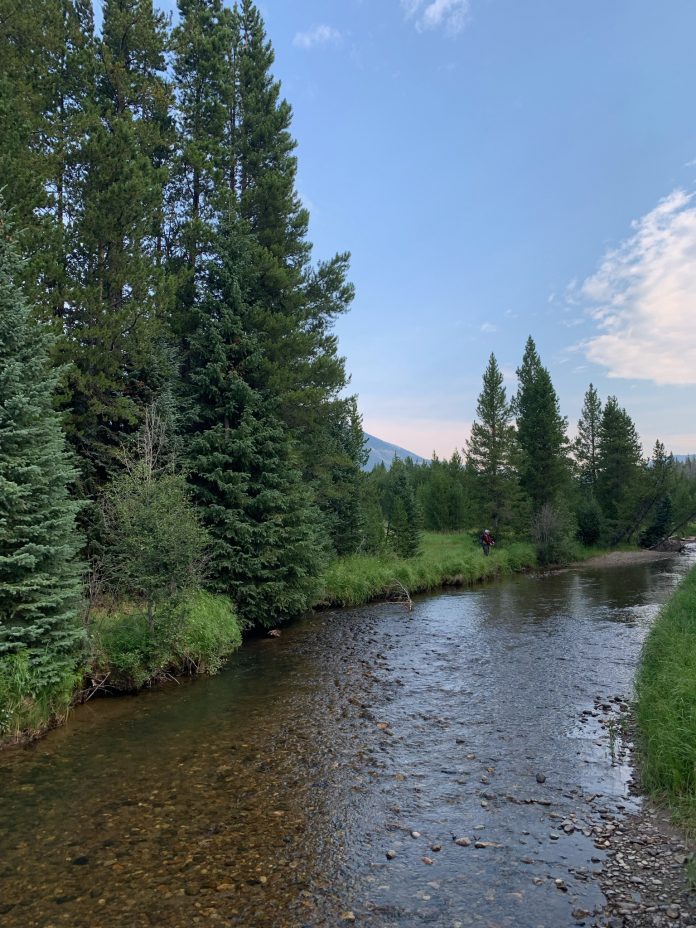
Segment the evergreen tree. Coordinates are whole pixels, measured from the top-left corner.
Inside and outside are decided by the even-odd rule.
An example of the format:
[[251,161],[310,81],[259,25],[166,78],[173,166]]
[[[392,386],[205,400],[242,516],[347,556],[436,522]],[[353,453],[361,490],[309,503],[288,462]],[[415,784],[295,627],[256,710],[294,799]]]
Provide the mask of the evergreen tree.
[[74,298],[64,317],[67,339],[64,358],[72,364],[66,386],[67,429],[70,437],[80,455],[90,494],[117,468],[116,455],[124,436],[136,430],[145,410],[171,376],[170,354],[166,345],[166,326],[170,302],[162,261],[163,195],[169,140],[170,89],[165,79],[166,19],[153,11],[152,0],[107,0],[103,9],[103,27],[98,49],[101,65],[95,102],[86,114],[75,235],[76,245],[72,260],[75,269]]
[[202,578],[203,557],[207,539],[200,520],[200,514],[194,509],[185,477],[166,458],[166,426],[153,406],[146,411],[145,421],[134,447],[125,451],[125,470],[116,476],[106,488],[102,501],[105,526],[105,550],[101,565],[105,581],[115,596],[143,603],[147,610],[149,630],[153,634],[155,609],[163,603],[168,603],[198,587]]
[[192,362],[186,383],[192,415],[187,449],[194,492],[212,539],[210,581],[216,590],[230,594],[244,620],[267,626],[308,609],[316,575],[323,562],[323,543],[319,535],[319,516],[296,468],[292,440],[273,412],[272,400],[259,389],[261,354],[248,323],[250,310],[245,300],[255,273],[249,258],[253,245],[236,221],[225,222],[218,241],[219,259],[210,263],[205,297],[196,312],[196,325],[191,337]]
[[602,508],[609,531],[613,540],[617,539],[626,525],[630,523],[639,502],[643,472],[642,463],[642,450],[635,426],[625,409],[621,408],[616,397],[611,395],[605,404],[599,430],[599,453],[597,463],[597,498]]
[[0,211],[0,413],[0,660],[28,660],[33,686],[32,696],[61,685],[72,676],[82,636],[77,617],[80,593],[80,566],[75,557],[80,544],[75,524],[78,504],[70,499],[68,489],[75,475],[67,455],[59,419],[52,405],[57,377],[49,362],[49,336],[45,329],[31,320],[29,308],[15,283],[21,268],[10,239],[6,213]]
[[179,276],[178,326],[185,334],[188,314],[195,300],[195,292],[214,237],[214,230],[231,196],[235,194],[234,182],[230,183],[228,166],[232,153],[229,149],[228,122],[235,103],[236,87],[230,53],[235,44],[236,16],[221,0],[178,0],[179,21],[172,34],[177,118],[177,151],[173,162],[168,192],[169,246],[172,258],[171,267]]
[[460,454],[456,451],[450,461],[440,461],[435,454],[430,465],[418,468],[425,478],[417,490],[417,497],[426,528],[433,531],[456,531],[464,528],[468,501],[463,481],[463,463]]
[[416,500],[407,462],[402,461],[395,457],[389,474],[388,495],[386,500],[387,518],[387,536],[396,553],[401,557],[408,558],[416,556],[420,552],[422,537],[422,515]]
[[560,413],[558,398],[548,371],[542,364],[533,339],[529,336],[521,365],[517,372],[519,386],[513,405],[517,426],[517,438],[521,450],[520,467],[520,477],[522,488],[530,498],[534,511],[538,511],[544,503],[552,501],[568,485],[569,475],[567,457],[566,419]]
[[654,518],[650,524],[646,529],[639,537],[639,543],[641,547],[649,548],[658,544],[669,536],[673,524],[674,510],[671,494],[667,493],[659,501],[655,510]]
[[597,483],[598,471],[599,437],[602,415],[602,404],[596,389],[591,383],[585,395],[581,416],[578,422],[578,435],[574,445],[575,456],[579,466],[581,482],[593,492]]
[[37,312],[45,318],[58,320],[57,331],[61,333],[61,321],[70,293],[70,260],[76,203],[76,186],[81,169],[80,146],[84,131],[83,113],[94,90],[95,58],[92,5],[88,0],[28,0],[23,4],[0,0],[0,22],[7,13],[7,32],[0,31],[0,151],[0,172],[16,220],[22,227],[22,252],[28,257],[23,266],[25,287]]
[[477,418],[472,427],[471,435],[467,443],[467,461],[476,474],[476,490],[480,503],[480,516],[496,534],[510,528],[515,520],[515,513],[519,505],[519,488],[515,470],[516,444],[511,407],[507,400],[502,373],[499,368],[495,356],[491,354],[483,379],[483,387],[477,403]]
[[355,512],[349,507],[336,507],[335,500],[354,497],[362,462],[362,445],[352,440],[336,442],[337,434],[346,437],[357,431],[355,405],[340,396],[348,383],[344,360],[338,353],[333,326],[336,318],[347,311],[355,293],[347,278],[350,255],[345,253],[311,266],[311,245],[307,239],[308,215],[296,193],[296,143],[291,134],[292,111],[272,73],[275,52],[267,38],[262,18],[253,0],[243,0],[235,10],[229,59],[236,93],[229,107],[227,130],[228,161],[226,171],[242,216],[256,241],[255,263],[257,270],[252,298],[254,330],[258,331],[266,386],[280,401],[279,412],[298,444],[304,478],[312,487],[336,550],[346,551],[349,538],[356,539]]

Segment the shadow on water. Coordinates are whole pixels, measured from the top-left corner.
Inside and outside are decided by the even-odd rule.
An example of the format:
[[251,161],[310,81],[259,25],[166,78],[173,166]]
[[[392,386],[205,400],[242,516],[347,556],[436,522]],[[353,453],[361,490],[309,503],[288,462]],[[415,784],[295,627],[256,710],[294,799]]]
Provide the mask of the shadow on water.
[[[218,924],[262,928],[355,924],[374,926],[467,925],[563,928],[576,923],[570,912],[603,904],[595,878],[601,855],[582,829],[591,814],[585,797],[597,794],[612,814],[632,806],[626,785],[630,775],[593,711],[600,702],[628,695],[640,646],[657,609],[693,560],[680,558],[658,564],[521,577],[472,591],[451,592],[418,600],[411,615],[391,603],[311,617],[286,630],[279,640],[257,640],[239,652],[221,676],[152,692],[138,698],[89,704],[76,713],[69,726],[34,746],[0,755],[0,922],[10,928],[129,928]],[[561,826],[571,815],[575,825],[568,835]]]

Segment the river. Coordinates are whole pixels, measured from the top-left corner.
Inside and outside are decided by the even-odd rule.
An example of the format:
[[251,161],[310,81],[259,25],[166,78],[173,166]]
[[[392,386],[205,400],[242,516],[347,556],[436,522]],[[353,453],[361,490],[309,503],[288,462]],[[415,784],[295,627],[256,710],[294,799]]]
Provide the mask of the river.
[[182,928],[194,925],[229,925],[260,928],[344,925],[551,928],[577,925],[577,910],[598,911],[604,902],[598,880],[603,857],[587,827],[599,801],[602,816],[626,814],[640,801],[627,790],[631,774],[614,722],[616,708],[630,694],[639,649],[655,613],[695,559],[692,555],[654,564],[520,576],[499,583],[417,599],[411,614],[395,603],[314,615],[284,630],[281,637],[249,642],[218,677],[172,685],[132,698],[93,701],[75,712],[69,724],[37,744],[0,754],[0,923],[8,928]]

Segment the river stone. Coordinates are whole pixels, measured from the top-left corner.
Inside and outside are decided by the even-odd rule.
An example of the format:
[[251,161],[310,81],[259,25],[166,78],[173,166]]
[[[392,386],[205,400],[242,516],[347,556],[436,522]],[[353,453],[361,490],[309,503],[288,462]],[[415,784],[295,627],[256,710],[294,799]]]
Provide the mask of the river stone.
[[455,844],[461,847],[468,847],[472,844],[468,837],[461,837],[456,839],[455,840]]
[[392,860],[396,858],[397,854],[394,850],[389,850],[386,852],[386,856],[388,860]]
[[545,775],[541,773],[537,773],[536,775],[536,779],[537,783],[542,784],[546,783],[546,777]]

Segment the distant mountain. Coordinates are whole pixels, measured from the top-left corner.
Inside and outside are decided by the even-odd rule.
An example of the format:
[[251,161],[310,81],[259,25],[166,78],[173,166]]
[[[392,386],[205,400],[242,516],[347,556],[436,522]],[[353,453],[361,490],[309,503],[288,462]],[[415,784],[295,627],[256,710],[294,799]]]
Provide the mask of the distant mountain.
[[696,460],[696,454],[691,454],[687,455],[683,454],[677,454],[673,456],[676,461],[683,462],[689,460]]
[[369,456],[363,470],[370,471],[382,463],[389,469],[395,456],[401,459],[409,457],[416,463],[427,463],[427,459],[394,444],[389,443],[367,433],[364,433],[366,446],[369,451]]

